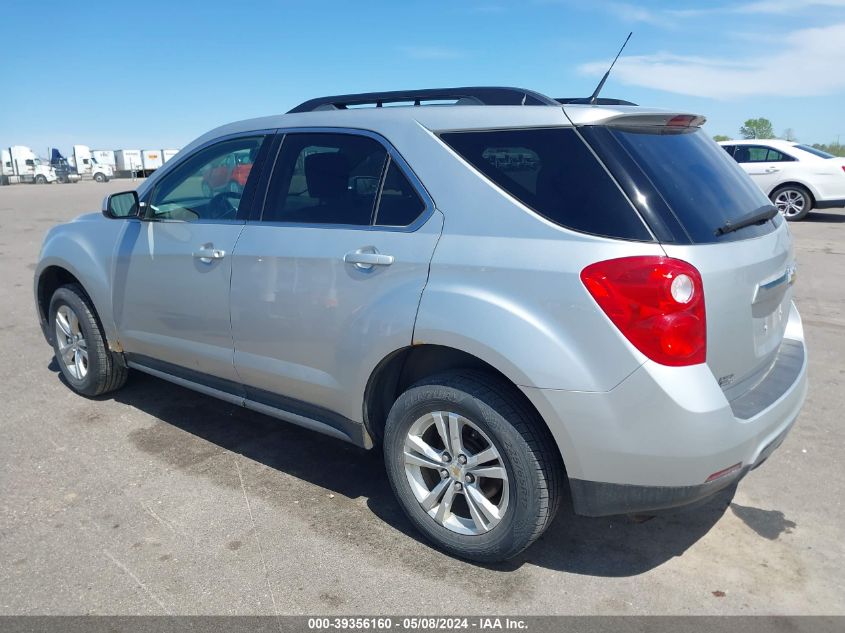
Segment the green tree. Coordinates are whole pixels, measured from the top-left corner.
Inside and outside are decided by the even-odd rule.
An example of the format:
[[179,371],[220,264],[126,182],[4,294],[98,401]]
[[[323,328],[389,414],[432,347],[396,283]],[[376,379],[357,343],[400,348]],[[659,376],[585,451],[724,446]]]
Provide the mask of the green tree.
[[761,117],[759,118],[746,120],[744,124],[740,129],[740,135],[745,139],[761,139],[774,138],[773,124],[768,119]]
[[832,154],[836,156],[845,157],[845,145],[840,143],[837,141],[829,144],[813,144],[812,147],[826,152]]
[[713,136],[713,138],[716,142],[727,141],[733,140],[732,137],[726,135],[718,134]]

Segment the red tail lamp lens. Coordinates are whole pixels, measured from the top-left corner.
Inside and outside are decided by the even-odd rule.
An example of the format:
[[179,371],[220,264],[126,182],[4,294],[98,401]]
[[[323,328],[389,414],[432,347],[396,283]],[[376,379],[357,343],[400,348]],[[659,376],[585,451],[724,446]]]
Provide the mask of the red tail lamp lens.
[[687,262],[667,257],[639,256],[602,261],[588,266],[581,272],[581,279],[590,294],[626,339],[651,360],[668,366],[683,366],[703,363],[706,359],[706,321],[703,285],[699,272]]

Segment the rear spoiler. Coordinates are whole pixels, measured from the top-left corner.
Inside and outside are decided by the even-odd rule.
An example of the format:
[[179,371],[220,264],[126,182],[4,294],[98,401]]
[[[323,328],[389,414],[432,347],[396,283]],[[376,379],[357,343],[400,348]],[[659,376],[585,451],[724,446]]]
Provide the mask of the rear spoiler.
[[646,127],[681,127],[686,128],[699,127],[705,123],[706,118],[698,114],[622,105],[590,106],[586,107],[580,104],[563,104],[562,108],[566,116],[573,125],[600,125]]
[[633,127],[681,127],[688,128],[701,126],[707,121],[704,116],[700,115],[681,113],[647,113],[640,114],[630,113],[626,113],[615,116],[612,116],[600,122],[596,121],[605,125]]

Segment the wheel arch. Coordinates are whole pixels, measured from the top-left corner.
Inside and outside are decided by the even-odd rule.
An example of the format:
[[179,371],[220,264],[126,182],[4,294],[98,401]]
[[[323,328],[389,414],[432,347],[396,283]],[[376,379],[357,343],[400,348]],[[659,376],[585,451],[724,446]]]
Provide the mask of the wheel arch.
[[396,400],[408,387],[425,378],[451,370],[462,369],[471,369],[489,374],[501,382],[524,407],[535,415],[549,433],[561,459],[565,463],[564,451],[555,439],[558,435],[549,428],[548,423],[534,404],[510,377],[488,362],[472,354],[457,348],[435,344],[417,344],[396,350],[384,358],[371,373],[364,393],[363,420],[368,433],[379,443],[383,437],[383,429],[391,407]]
[[43,333],[48,343],[53,344],[53,332],[48,323],[50,302],[54,293],[58,288],[70,284],[78,285],[91,305],[109,348],[113,351],[119,351],[120,347],[115,335],[114,330],[109,328],[100,309],[101,301],[89,290],[90,286],[82,281],[83,275],[66,263],[51,262],[44,265],[40,268],[35,281],[35,296],[37,313]]
[[794,179],[779,183],[770,189],[767,196],[771,197],[777,190],[787,187],[798,187],[807,191],[811,198],[812,207],[816,205],[815,204],[818,199],[818,193],[809,183]]

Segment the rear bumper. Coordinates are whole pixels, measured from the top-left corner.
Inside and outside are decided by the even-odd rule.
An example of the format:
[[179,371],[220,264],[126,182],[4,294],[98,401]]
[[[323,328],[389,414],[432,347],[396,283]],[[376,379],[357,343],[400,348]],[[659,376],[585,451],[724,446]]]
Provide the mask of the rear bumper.
[[[807,393],[807,358],[800,318],[793,305],[786,334],[777,361],[758,384],[739,399],[729,402],[707,365],[679,368],[670,368],[647,362],[611,391],[600,393],[571,392],[528,388],[522,388],[547,421],[565,460],[576,513],[593,516],[653,511],[693,503],[727,487],[761,464],[783,441],[799,413]],[[712,475],[734,467],[730,473],[708,481]]]

